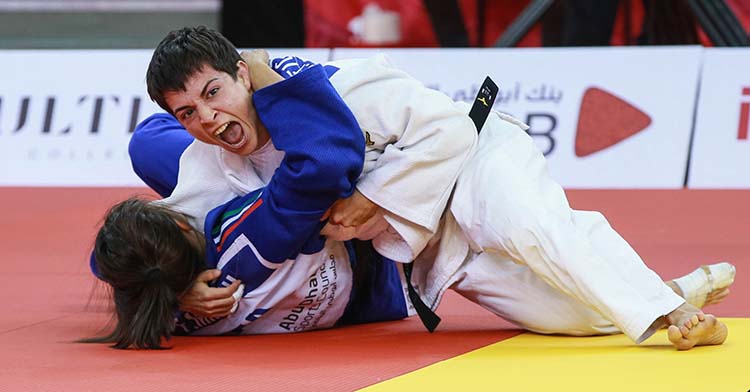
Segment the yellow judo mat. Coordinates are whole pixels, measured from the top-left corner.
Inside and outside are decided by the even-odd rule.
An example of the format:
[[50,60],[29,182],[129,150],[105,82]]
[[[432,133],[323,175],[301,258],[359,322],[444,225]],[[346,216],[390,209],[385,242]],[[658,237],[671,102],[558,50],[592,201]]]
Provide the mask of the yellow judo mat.
[[660,331],[638,347],[623,335],[592,337],[569,337],[541,335],[526,333],[363,389],[368,391],[574,391],[578,392],[591,391],[623,392],[646,391],[739,391],[744,392],[750,390],[750,318],[720,318],[728,326],[730,333],[724,345],[699,347],[683,352],[676,351],[668,342],[665,330]]

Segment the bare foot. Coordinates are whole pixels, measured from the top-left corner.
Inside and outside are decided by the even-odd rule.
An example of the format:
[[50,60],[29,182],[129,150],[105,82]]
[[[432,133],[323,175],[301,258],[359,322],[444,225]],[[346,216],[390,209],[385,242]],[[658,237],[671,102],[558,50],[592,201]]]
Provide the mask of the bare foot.
[[728,332],[727,327],[714,316],[705,314],[698,309],[691,305],[686,303],[681,306],[667,316],[667,321],[670,325],[667,331],[669,341],[679,350],[688,350],[695,346],[708,345],[718,345],[725,342]]
[[683,276],[673,280],[665,282],[674,291],[692,305],[698,308],[702,308],[706,306],[719,303],[730,294],[729,286],[733,283],[735,275],[735,268],[732,264],[725,262],[708,265],[703,265],[689,274]]

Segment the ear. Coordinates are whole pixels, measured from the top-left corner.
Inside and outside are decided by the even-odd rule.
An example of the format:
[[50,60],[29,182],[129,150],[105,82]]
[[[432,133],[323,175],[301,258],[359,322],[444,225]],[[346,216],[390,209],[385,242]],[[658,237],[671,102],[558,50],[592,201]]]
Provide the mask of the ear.
[[237,76],[243,84],[248,91],[252,91],[252,82],[250,73],[249,68],[246,62],[242,60],[238,60],[237,64]]
[[183,220],[179,219],[174,219],[175,222],[180,228],[183,232],[189,232],[193,230],[193,229],[188,223]]

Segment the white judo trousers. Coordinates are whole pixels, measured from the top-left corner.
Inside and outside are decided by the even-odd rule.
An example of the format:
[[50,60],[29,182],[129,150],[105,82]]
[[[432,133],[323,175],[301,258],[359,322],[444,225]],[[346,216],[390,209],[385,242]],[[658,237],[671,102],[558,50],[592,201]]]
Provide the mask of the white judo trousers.
[[[526,329],[541,333],[556,333],[574,335],[590,335],[623,332],[638,344],[662,326],[655,322],[684,303],[684,299],[675,294],[598,212],[572,210],[561,186],[550,177],[544,157],[527,134],[517,126],[501,119],[493,112],[483,128],[476,153],[465,166],[458,180],[445,224],[450,227],[454,218],[470,248],[467,257],[448,283],[455,291],[500,316]],[[456,235],[455,230],[448,229],[442,235]]]

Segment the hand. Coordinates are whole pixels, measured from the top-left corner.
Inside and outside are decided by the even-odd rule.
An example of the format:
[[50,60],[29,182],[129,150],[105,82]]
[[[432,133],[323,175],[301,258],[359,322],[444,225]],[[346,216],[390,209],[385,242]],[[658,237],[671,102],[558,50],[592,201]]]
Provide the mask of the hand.
[[267,51],[263,49],[257,49],[249,51],[242,51],[240,55],[243,61],[247,64],[252,91],[256,91],[283,80],[283,77],[274,71],[269,64],[269,55]]
[[255,49],[250,51],[242,51],[240,54],[241,58],[248,64],[255,62],[259,62],[263,64],[269,64],[269,55],[267,51],[263,49]]
[[237,290],[241,283],[238,279],[225,288],[216,288],[208,286],[208,282],[216,279],[221,276],[221,271],[217,269],[213,269],[204,271],[200,273],[191,287],[180,299],[180,310],[189,312],[199,317],[221,317],[229,315],[237,300],[233,295]]
[[357,190],[351,196],[345,199],[338,199],[320,220],[329,219],[330,224],[345,226],[343,227],[359,226],[375,215],[379,208],[377,205],[368,199]]

